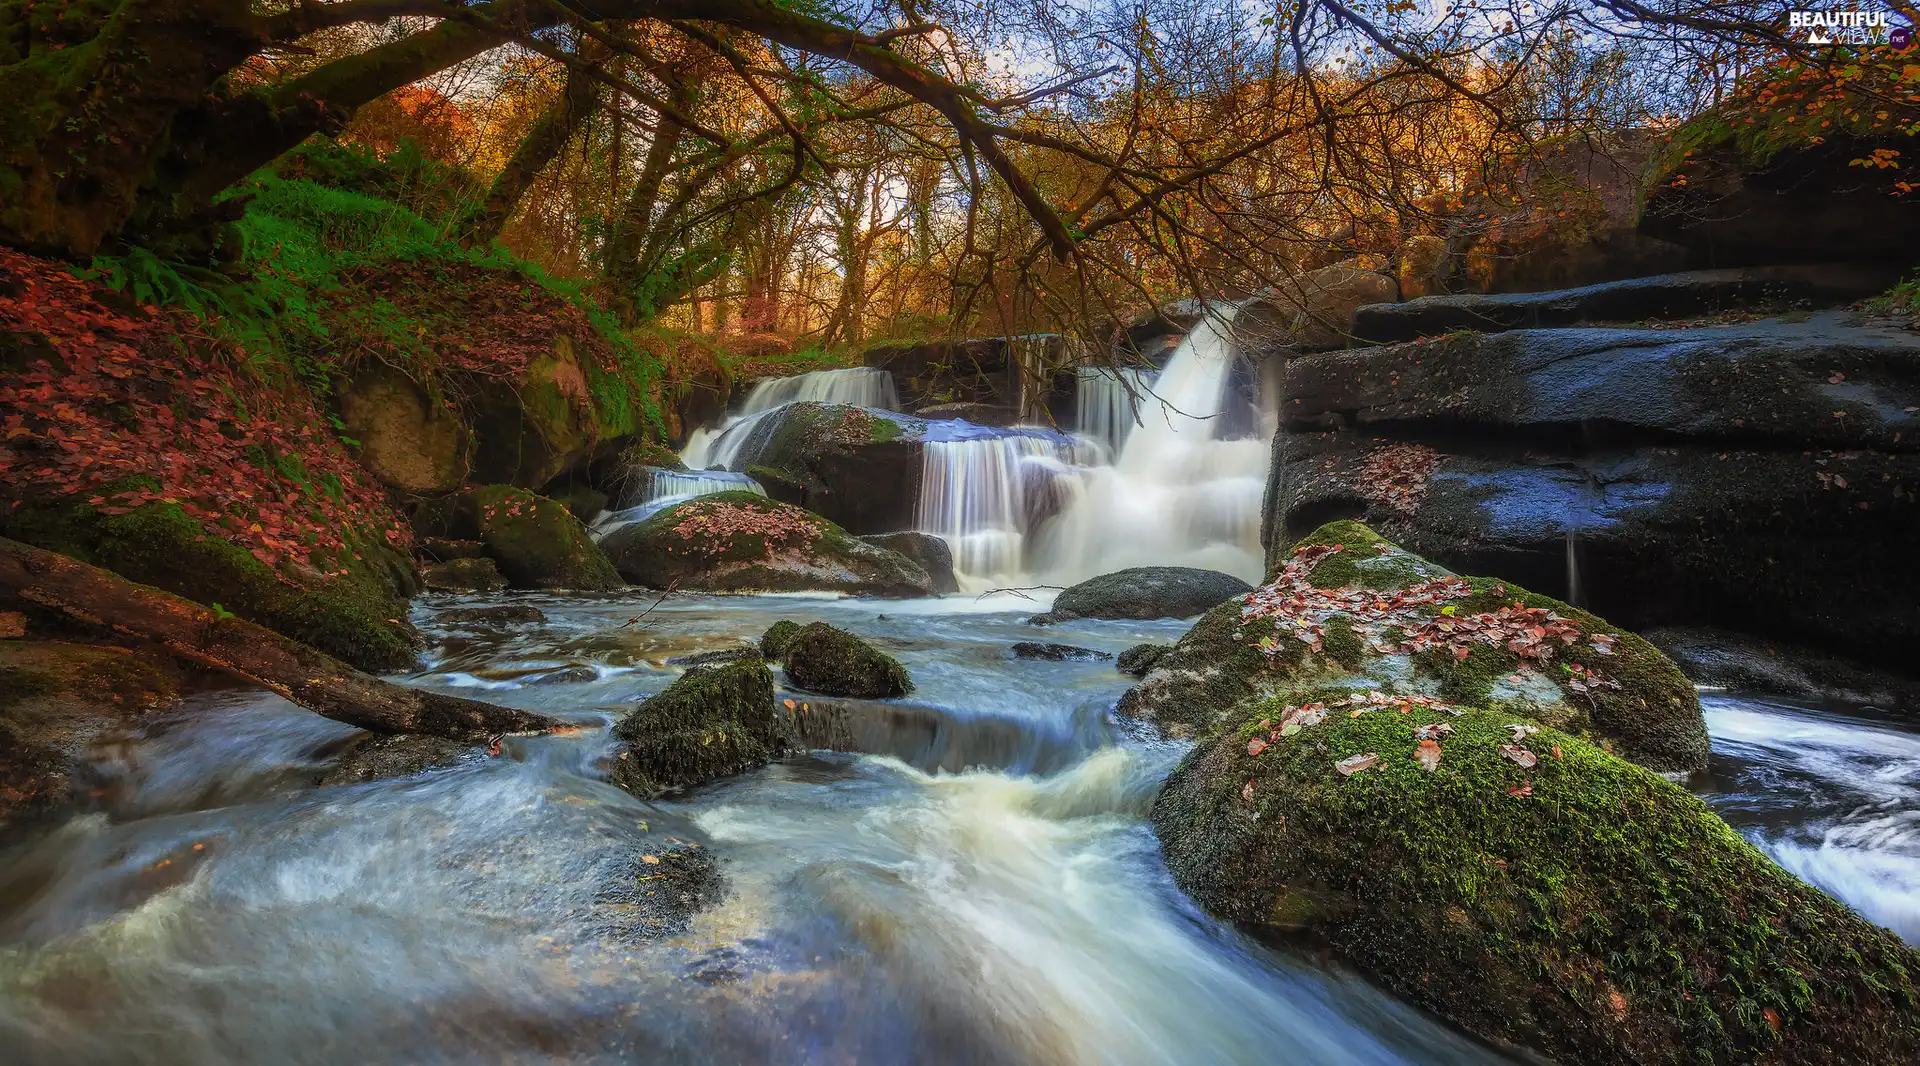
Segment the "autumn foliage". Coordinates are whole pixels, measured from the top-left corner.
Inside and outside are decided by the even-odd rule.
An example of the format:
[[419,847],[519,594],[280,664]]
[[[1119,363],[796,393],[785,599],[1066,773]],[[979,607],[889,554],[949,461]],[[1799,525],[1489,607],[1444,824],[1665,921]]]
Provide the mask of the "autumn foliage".
[[343,564],[350,529],[402,546],[410,542],[409,529],[346,451],[307,391],[274,387],[253,371],[246,352],[188,312],[139,306],[50,262],[0,248],[0,335],[7,372],[0,380],[0,483],[0,505],[10,510],[28,502],[83,501],[112,516],[157,501],[176,503],[211,532],[247,549],[269,566],[326,567]]

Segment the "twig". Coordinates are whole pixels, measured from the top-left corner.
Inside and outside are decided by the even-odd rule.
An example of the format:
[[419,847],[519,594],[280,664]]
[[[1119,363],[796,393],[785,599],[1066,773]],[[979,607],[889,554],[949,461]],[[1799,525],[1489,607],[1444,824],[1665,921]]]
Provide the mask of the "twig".
[[672,595],[677,587],[678,578],[668,586],[647,610],[621,624],[620,628],[628,627],[640,622],[654,611],[668,596]]
[[1033,598],[1024,594],[1028,591],[1043,590],[1043,589],[1064,590],[1066,586],[1052,585],[1034,585],[1034,586],[995,588],[979,594],[976,598],[976,602],[988,596],[1004,592],[1012,593],[1022,598],[1031,600]]

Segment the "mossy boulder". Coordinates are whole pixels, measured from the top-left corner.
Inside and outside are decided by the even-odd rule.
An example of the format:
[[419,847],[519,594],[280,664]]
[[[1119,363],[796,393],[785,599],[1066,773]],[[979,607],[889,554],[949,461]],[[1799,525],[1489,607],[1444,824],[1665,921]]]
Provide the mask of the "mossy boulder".
[[860,406],[803,401],[786,405],[763,416],[735,458],[732,469],[746,471],[766,487],[768,494],[808,508],[855,534],[878,534],[912,527],[921,482],[926,422],[909,416],[883,413]]
[[1207,737],[1252,703],[1310,682],[1427,695],[1479,706],[1570,732],[1656,771],[1689,772],[1704,768],[1709,742],[1694,688],[1671,661],[1645,641],[1577,608],[1494,579],[1463,578],[1385,541],[1361,523],[1340,520],[1322,527],[1295,546],[1292,559],[1262,589],[1209,610],[1119,703],[1120,713],[1154,721],[1169,735]]
[[772,675],[764,661],[755,656],[737,659],[720,665],[693,669],[616,723],[612,734],[624,744],[614,762],[613,781],[631,793],[649,798],[762,766],[785,751],[786,745],[775,711]]
[[860,539],[881,548],[899,553],[919,565],[928,573],[935,593],[944,595],[959,591],[951,548],[942,537],[924,532],[906,531],[865,536]]
[[493,591],[505,588],[508,583],[492,559],[482,557],[457,559],[430,564],[422,568],[422,582],[425,588],[436,591],[467,592]]
[[358,442],[357,458],[381,483],[407,493],[442,492],[459,488],[466,481],[471,440],[466,424],[446,401],[438,402],[421,385],[399,370],[377,363],[356,372],[336,391],[340,420],[347,434]]
[[305,585],[283,570],[268,567],[247,550],[213,534],[178,504],[154,501],[117,516],[79,502],[24,504],[0,516],[0,535],[99,566],[139,583],[154,586],[275,630],[366,671],[378,673],[402,669],[413,662],[420,638],[406,621],[406,598],[415,588],[411,563],[393,549],[348,530],[349,551],[328,564],[332,575],[310,574]]
[[624,584],[608,558],[589,537],[583,524],[561,503],[512,486],[500,485],[479,488],[469,494],[480,539],[513,588],[596,590],[618,588]]
[[776,622],[765,631],[759,640],[759,648],[764,657],[770,660],[779,660],[783,658],[788,641],[802,628],[799,623],[783,619]]
[[786,639],[783,651],[783,671],[788,681],[797,688],[822,695],[864,699],[881,699],[903,695],[914,688],[909,674],[900,662],[852,634],[823,623],[815,622],[803,627]]
[[0,640],[0,825],[58,809],[72,796],[86,763],[87,753],[94,741],[173,701],[180,679],[172,666],[117,647],[18,640]]
[[726,492],[693,499],[608,534],[600,544],[621,574],[639,585],[688,591],[831,591],[885,597],[919,597],[933,594],[931,580],[924,569],[903,555],[861,541],[819,515],[748,492]]
[[1189,567],[1134,567],[1096,577],[1062,590],[1049,611],[1029,619],[1033,624],[1044,625],[1082,618],[1143,620],[1194,617],[1232,597],[1252,591],[1250,584],[1225,573]]
[[1325,946],[1384,986],[1486,1040],[1527,1048],[1560,1062],[1612,1066],[1693,1063],[1845,1064],[1917,1061],[1920,1051],[1920,953],[1774,865],[1684,789],[1570,734],[1521,722],[1501,710],[1355,697],[1342,687],[1289,690],[1236,713],[1226,730],[1187,756],[1156,801],[1152,817],[1173,878],[1204,908],[1265,938]]

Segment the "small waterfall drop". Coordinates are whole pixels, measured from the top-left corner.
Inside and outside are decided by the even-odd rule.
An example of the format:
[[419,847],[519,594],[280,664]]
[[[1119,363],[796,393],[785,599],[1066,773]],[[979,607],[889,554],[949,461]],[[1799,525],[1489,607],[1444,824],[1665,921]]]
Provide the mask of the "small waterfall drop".
[[1230,407],[1234,358],[1230,335],[1233,308],[1214,308],[1181,343],[1142,401],[1139,425],[1131,430],[1114,465],[1085,471],[1076,498],[1037,535],[1032,570],[1048,582],[1066,585],[1131,566],[1182,565],[1218,570],[1257,582],[1264,572],[1258,533],[1270,457],[1269,441],[1257,436],[1241,439],[1216,439],[1218,427]]
[[644,488],[619,504],[618,509],[610,509],[596,518],[589,532],[596,540],[623,526],[643,520],[664,509],[700,496],[731,491],[743,491],[765,496],[763,487],[750,476],[724,471],[676,471],[658,467],[644,467],[641,472],[644,476],[634,480],[644,482]]
[[1578,557],[1578,535],[1574,530],[1568,530],[1565,535],[1566,602],[1573,606],[1582,606],[1585,598],[1580,572]]
[[1117,455],[1136,424],[1136,408],[1143,410],[1156,403],[1149,393],[1158,373],[1150,368],[1119,368],[1100,366],[1078,368],[1076,382],[1075,427],[1078,432],[1102,442]]
[[692,433],[681,456],[689,468],[699,470],[729,470],[764,416],[790,403],[808,401],[896,410],[900,402],[891,372],[883,369],[863,367],[820,371],[758,381],[752,386],[738,412],[727,418],[719,428],[702,427]]
[[1090,449],[1058,435],[1034,433],[926,442],[923,453],[921,492],[916,507],[916,529],[942,537],[952,550],[956,576],[964,592],[1021,584],[1026,541],[1034,526],[1048,515],[1078,476],[1077,464],[1091,459]]

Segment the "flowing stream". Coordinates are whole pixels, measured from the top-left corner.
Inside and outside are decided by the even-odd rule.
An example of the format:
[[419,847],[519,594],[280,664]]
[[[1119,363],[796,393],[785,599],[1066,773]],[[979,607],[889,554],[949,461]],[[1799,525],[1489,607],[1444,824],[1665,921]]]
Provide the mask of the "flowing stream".
[[[0,852],[0,1043],[10,1064],[559,1063],[1479,1064],[1506,1060],[1347,974],[1256,945],[1198,912],[1171,884],[1145,818],[1156,786],[1183,749],[1129,737],[1108,712],[1129,681],[1108,663],[1011,660],[1012,641],[1055,638],[1106,652],[1179,635],[1184,622],[1085,622],[1036,630],[1023,620],[1044,605],[1009,596],[880,603],[804,596],[669,598],[641,624],[623,626],[652,596],[443,598],[417,605],[415,619],[437,642],[415,683],[550,712],[588,727],[574,735],[506,741],[501,754],[415,777],[320,789],[312,785],[351,731],[261,693],[206,693],[103,755],[100,808]],[[907,663],[919,687],[907,701],[855,705],[864,754],[813,752],[655,804],[606,783],[607,723],[679,674],[667,658],[746,643],[781,617],[826,619],[873,639]],[[1708,796],[1775,856],[1878,919],[1914,937],[1920,738],[1885,723],[1712,695],[1708,718],[1717,740]],[[666,939],[639,938],[648,855],[688,842],[704,843],[726,872],[727,896]],[[546,623],[455,629],[434,620],[441,609],[498,602],[539,605]]]

